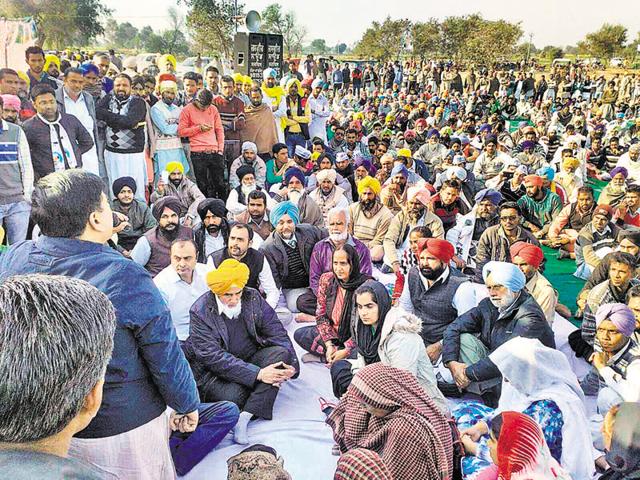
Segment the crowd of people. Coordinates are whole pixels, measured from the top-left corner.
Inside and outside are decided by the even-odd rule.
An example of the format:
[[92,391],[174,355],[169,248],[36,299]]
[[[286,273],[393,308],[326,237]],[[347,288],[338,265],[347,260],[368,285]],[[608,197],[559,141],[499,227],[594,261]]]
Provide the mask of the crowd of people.
[[[337,480],[466,480],[605,479],[640,478],[640,175],[640,73],[600,75],[576,64],[536,73],[524,63],[514,70],[433,61],[366,64],[312,58],[287,63],[283,73],[267,67],[261,80],[203,65],[179,77],[173,55],[160,56],[153,70],[138,68],[135,57],[121,58],[114,53],[48,55],[36,46],[25,49],[26,68],[0,68],[0,224],[7,245],[0,257],[0,370],[4,378],[0,408],[0,466],[14,478],[170,479],[187,474],[228,436],[246,449],[228,460],[228,479],[291,478],[273,447],[251,442],[252,422],[272,420],[281,390],[301,375],[301,364],[322,363],[336,398],[316,398],[333,433]],[[565,305],[544,271],[556,262],[575,262],[575,276],[586,283],[573,303]]]

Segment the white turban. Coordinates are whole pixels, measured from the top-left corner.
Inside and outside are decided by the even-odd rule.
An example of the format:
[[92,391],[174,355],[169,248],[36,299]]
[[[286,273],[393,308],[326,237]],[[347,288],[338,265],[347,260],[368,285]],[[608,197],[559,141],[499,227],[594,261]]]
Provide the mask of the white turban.
[[333,183],[335,183],[337,177],[337,173],[335,170],[331,169],[324,169],[324,170],[317,171],[316,176],[318,183],[320,183],[326,180],[329,180]]
[[271,68],[268,68],[263,71],[263,80],[266,81],[269,77],[273,77],[274,79],[277,77],[277,73],[275,69]]
[[311,85],[313,89],[317,88],[318,87],[322,87],[323,83],[322,79],[316,78],[317,79],[313,80],[312,85]]
[[252,151],[252,152],[257,154],[257,147],[255,143],[249,141],[245,141],[242,145],[241,149],[242,153],[246,152],[247,151]]

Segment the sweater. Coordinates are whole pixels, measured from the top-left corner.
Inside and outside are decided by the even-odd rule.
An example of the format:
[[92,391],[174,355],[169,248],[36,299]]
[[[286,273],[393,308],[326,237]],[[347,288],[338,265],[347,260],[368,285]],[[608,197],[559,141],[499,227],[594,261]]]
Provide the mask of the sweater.
[[145,147],[145,124],[147,113],[147,104],[142,98],[134,96],[130,97],[129,102],[122,106],[121,110],[117,113],[110,110],[110,104],[114,95],[107,95],[99,100],[96,105],[96,118],[105,122],[107,126],[105,147],[108,151],[122,154],[143,152]]
[[[179,137],[188,137],[190,141],[191,152],[222,152],[224,149],[224,141],[225,137],[224,130],[221,118],[217,108],[213,104],[204,110],[199,109],[192,103],[184,107],[180,115],[178,130]],[[200,126],[206,123],[212,127],[209,131],[201,131]]]

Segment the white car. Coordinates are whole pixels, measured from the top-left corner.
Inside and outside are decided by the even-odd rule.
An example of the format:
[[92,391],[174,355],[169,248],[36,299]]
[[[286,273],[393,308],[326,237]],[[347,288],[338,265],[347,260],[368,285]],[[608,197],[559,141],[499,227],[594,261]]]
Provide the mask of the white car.
[[[191,71],[196,71],[195,62],[197,57],[188,57],[177,65],[177,72],[176,72],[179,77],[183,77],[184,74]],[[202,69],[202,73],[204,72],[204,68],[208,65],[211,60],[211,57],[201,57],[202,61],[201,67]]]
[[623,59],[619,57],[615,57],[611,59],[609,65],[611,67],[623,67],[624,65],[624,59]]
[[157,61],[160,55],[161,54],[155,53],[144,53],[136,56],[136,63],[138,72],[143,72],[144,69],[148,67],[155,62],[157,66]]

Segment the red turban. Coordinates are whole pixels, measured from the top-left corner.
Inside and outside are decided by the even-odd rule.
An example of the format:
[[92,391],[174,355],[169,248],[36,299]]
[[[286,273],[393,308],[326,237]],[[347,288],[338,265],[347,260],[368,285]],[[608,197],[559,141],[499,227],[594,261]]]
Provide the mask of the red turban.
[[543,187],[543,178],[537,175],[528,175],[524,177],[524,182],[527,183],[527,182],[539,187]]
[[510,254],[512,259],[518,256],[524,260],[530,265],[537,269],[541,264],[544,258],[544,254],[540,247],[523,241],[519,241],[510,246]]
[[432,255],[444,263],[449,263],[455,254],[454,246],[449,242],[445,240],[437,238],[423,238],[418,241],[418,256],[423,252],[421,251],[427,250]]

